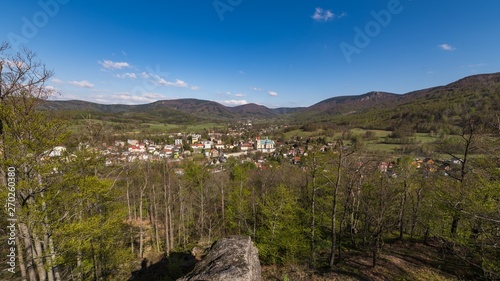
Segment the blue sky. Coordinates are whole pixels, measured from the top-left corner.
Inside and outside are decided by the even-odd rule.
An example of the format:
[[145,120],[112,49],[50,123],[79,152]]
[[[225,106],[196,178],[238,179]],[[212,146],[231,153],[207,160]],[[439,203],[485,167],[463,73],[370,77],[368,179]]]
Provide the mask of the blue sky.
[[59,92],[57,99],[78,99],[102,103],[140,104],[165,99],[193,98],[211,100],[230,106],[248,103],[256,103],[271,107],[287,107],[308,106],[333,96],[356,95],[375,90],[401,94],[418,89],[447,84],[468,75],[500,71],[500,0],[469,1],[391,0],[376,1],[348,0],[217,0],[139,1],[51,0],[27,1],[3,1],[0,13],[0,40],[11,42],[14,47],[26,46],[37,52],[40,59],[57,74],[47,83]]

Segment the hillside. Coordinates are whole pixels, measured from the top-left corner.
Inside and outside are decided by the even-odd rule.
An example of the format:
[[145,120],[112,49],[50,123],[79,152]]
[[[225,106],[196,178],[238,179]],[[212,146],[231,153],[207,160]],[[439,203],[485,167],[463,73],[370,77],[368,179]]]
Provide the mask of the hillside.
[[391,93],[381,92],[370,92],[362,95],[334,97],[320,102],[313,105],[304,110],[301,114],[313,116],[326,115],[353,114],[364,110],[381,106],[387,106],[392,104],[399,99],[399,95]]
[[71,116],[90,114],[97,118],[122,122],[136,121],[149,122],[189,123],[202,121],[219,122],[235,121],[241,118],[250,118],[270,120],[280,117],[292,118],[297,124],[303,124],[321,122],[346,123],[367,128],[391,129],[403,123],[411,123],[414,130],[421,131],[439,130],[445,127],[444,123],[457,119],[466,112],[488,112],[492,110],[500,110],[500,73],[469,76],[447,85],[414,91],[401,95],[377,91],[355,96],[343,96],[326,99],[306,108],[281,108],[271,109],[262,105],[248,104],[232,107],[228,107],[213,101],[194,99],[163,100],[141,105],[106,105],[74,100],[66,101],[45,101],[41,107],[45,110],[53,110],[67,112]]
[[272,110],[262,105],[259,105],[252,103],[248,104],[247,104],[229,108],[231,112],[232,112],[239,117],[258,117],[265,118],[274,117],[279,114]]

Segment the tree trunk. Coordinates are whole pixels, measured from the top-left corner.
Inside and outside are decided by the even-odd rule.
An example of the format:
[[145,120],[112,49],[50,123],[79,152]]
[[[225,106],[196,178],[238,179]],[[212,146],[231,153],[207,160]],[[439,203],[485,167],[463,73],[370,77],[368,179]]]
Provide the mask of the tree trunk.
[[22,281],[27,281],[27,275],[26,266],[23,255],[23,249],[22,244],[21,244],[19,239],[19,235],[16,235],[15,240],[15,242],[17,246],[17,253],[20,271],[21,273]]
[[418,214],[420,209],[420,205],[422,200],[422,193],[423,187],[421,186],[417,191],[416,197],[417,195],[416,201],[414,205],[412,217],[412,223],[410,233],[410,238],[412,238],[413,239],[415,232],[416,227],[418,219]]
[[133,218],[131,205],[130,194],[130,182],[128,179],[126,182],[126,195],[127,199],[128,215],[128,219],[130,227],[129,229],[130,233],[130,241],[131,253],[134,254],[134,242],[133,227],[132,225],[134,221]]
[[131,223],[132,219],[132,213],[130,199],[130,190],[129,192],[130,186],[130,181],[127,180],[126,185],[126,193],[127,199],[128,215],[129,222]]
[[458,227],[460,219],[459,215],[458,214],[454,214],[451,226],[450,232],[452,237],[455,237],[457,234]]
[[[47,232],[47,230],[45,230],[44,236],[44,245],[45,251],[47,254],[45,258],[46,262],[47,272],[47,281],[55,281],[55,275],[54,277],[52,258],[51,253],[49,247],[49,235]],[[47,228],[44,221],[44,227],[45,229]]]
[[169,234],[170,240],[170,250],[172,251],[174,248],[174,228],[173,224],[172,217],[171,205],[169,204],[168,210],[169,226],[170,236]]
[[165,222],[164,220],[165,228],[165,250],[167,257],[172,250],[173,232],[171,221],[171,211],[170,207],[171,201],[171,189],[170,172],[168,168],[168,163],[165,163],[163,171],[164,198],[165,210]]
[[[49,223],[47,215],[44,215],[43,221],[42,226],[43,224],[44,238],[44,249],[47,254],[47,257],[45,258],[47,266],[47,280],[50,281],[54,281],[55,279],[54,272],[54,268],[55,258],[52,257],[56,255],[55,254],[50,247],[50,230]],[[42,209],[45,213],[47,209],[47,206],[45,200],[42,204]],[[43,199],[44,195],[45,194],[41,193],[40,195]]]
[[143,194],[146,187],[147,182],[142,190],[141,188],[140,196],[139,209],[139,249],[138,256],[139,258],[143,258],[144,242],[143,240],[144,238],[143,219]]
[[54,277],[55,281],[62,281],[59,268],[57,263],[56,262],[56,254],[54,244],[52,237],[49,237],[48,240],[49,244],[49,248],[52,261]]
[[339,158],[337,168],[337,177],[336,181],[334,185],[333,197],[332,208],[331,226],[332,228],[331,232],[332,240],[330,259],[330,260],[329,264],[331,268],[333,268],[335,264],[335,253],[337,245],[336,236],[336,226],[337,206],[337,202],[338,190],[340,186],[341,180],[341,170],[343,157],[342,154],[342,146],[341,146],[339,154]]
[[156,243],[156,247],[158,253],[160,250],[160,238],[158,226],[158,219],[157,221],[158,214],[156,200],[156,195],[155,186],[153,184],[153,203],[154,221],[153,219],[154,227],[155,237]]
[[221,184],[221,210],[222,222],[223,229],[222,231],[224,236],[226,233],[226,228],[225,211],[225,199],[224,188],[224,184]]
[[316,259],[315,254],[315,232],[316,222],[315,218],[316,200],[315,176],[313,174],[312,182],[312,186],[311,205],[311,227],[310,248],[310,255],[312,264],[314,264]]
[[406,205],[407,197],[407,188],[408,188],[406,179],[405,181],[404,179],[403,188],[403,192],[400,205],[400,209],[398,227],[399,225],[399,235],[398,240],[402,240],[403,239],[404,227],[405,206]]
[[167,192],[165,189],[164,199],[165,205],[165,214],[164,218],[165,232],[165,251],[167,256],[169,255],[171,251],[170,242],[170,222],[169,224],[170,219],[169,206]]
[[38,280],[35,269],[35,265],[33,257],[33,251],[34,251],[30,233],[29,232],[28,228],[25,223],[19,222],[18,226],[20,230],[20,234],[22,235],[24,243],[24,247],[26,259],[25,258],[26,263],[26,267],[29,278],[30,281],[38,281]]

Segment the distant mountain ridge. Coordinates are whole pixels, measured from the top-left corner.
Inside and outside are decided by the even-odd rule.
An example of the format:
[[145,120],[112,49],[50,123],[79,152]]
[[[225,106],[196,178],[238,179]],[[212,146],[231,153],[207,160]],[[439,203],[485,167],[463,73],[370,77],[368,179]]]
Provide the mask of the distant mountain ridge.
[[430,101],[452,104],[467,101],[474,103],[483,98],[488,98],[492,95],[500,95],[500,73],[482,74],[466,77],[446,85],[414,91],[404,94],[399,94],[377,91],[373,91],[360,95],[335,97],[326,99],[308,107],[286,108],[268,108],[262,105],[252,103],[233,107],[229,107],[213,101],[194,99],[160,100],[152,103],[137,105],[109,104],[100,104],[78,100],[60,101],[46,100],[40,107],[45,110],[73,111],[113,115],[113,114],[124,115],[137,114],[154,120],[156,116],[171,121],[178,117],[196,120],[233,120],[239,118],[259,118],[263,119],[284,116],[291,116],[299,120],[341,115],[358,114],[378,110],[399,109],[409,104],[418,104],[422,106],[429,106]]

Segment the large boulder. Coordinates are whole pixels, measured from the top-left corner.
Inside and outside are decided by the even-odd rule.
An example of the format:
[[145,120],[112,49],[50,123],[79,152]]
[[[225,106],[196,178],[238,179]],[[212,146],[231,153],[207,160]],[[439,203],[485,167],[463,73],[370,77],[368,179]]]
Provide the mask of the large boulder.
[[258,251],[249,237],[237,236],[230,237],[221,239],[215,242],[210,249],[205,257],[201,260],[189,274],[177,280],[180,281],[261,281],[261,268],[258,256]]

